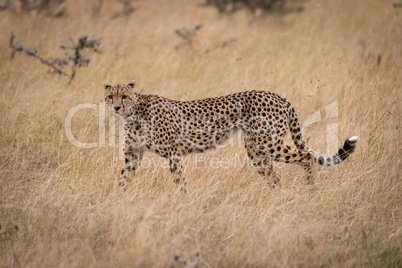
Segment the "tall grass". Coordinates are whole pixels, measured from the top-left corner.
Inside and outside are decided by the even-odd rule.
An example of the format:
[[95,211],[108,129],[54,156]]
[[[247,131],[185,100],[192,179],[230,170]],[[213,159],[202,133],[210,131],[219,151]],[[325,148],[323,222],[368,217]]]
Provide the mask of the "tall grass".
[[[111,2],[106,3],[98,18],[89,15],[93,4],[67,0],[68,16],[57,19],[32,15],[17,16],[4,12],[0,18],[0,115],[0,267],[110,267],[183,266],[195,263],[202,267],[328,266],[335,267],[400,267],[402,253],[401,110],[400,106],[402,58],[401,9],[394,8],[391,1],[307,1],[304,13],[254,18],[243,11],[230,16],[219,16],[215,10],[196,6],[198,1],[138,1],[139,9],[130,16],[111,20],[112,13],[120,8]],[[274,91],[287,98],[296,108],[301,121],[336,100],[339,106],[339,142],[353,135],[361,136],[357,150],[347,161],[335,169],[320,169],[309,184],[303,170],[292,165],[278,166],[277,171],[281,179],[279,187],[272,191],[252,168],[235,166],[233,158],[246,152],[241,146],[207,152],[203,158],[205,165],[196,164],[192,155],[187,168],[188,194],[181,194],[167,168],[151,166],[139,169],[135,180],[124,193],[117,186],[120,163],[116,147],[81,149],[70,144],[64,133],[64,119],[69,109],[80,103],[97,103],[102,99],[103,83],[127,83],[133,79],[144,94],[157,94],[181,100],[201,98],[254,89]],[[67,79],[49,73],[47,67],[24,55],[16,55],[11,61],[8,40],[11,30],[25,44],[35,45],[45,58],[59,54],[58,44],[83,34],[103,38],[102,54],[94,56],[88,68],[79,70],[73,83],[67,87]],[[87,109],[73,118],[73,133],[81,141],[98,141],[98,110]],[[180,41],[174,34],[175,27],[193,23],[205,24],[190,46],[173,49]],[[304,130],[310,147],[325,151],[324,122]],[[228,168],[215,168],[207,163],[212,159],[231,159]],[[226,47],[204,52],[233,36],[239,40]],[[160,161],[158,157],[148,154],[148,160]]]

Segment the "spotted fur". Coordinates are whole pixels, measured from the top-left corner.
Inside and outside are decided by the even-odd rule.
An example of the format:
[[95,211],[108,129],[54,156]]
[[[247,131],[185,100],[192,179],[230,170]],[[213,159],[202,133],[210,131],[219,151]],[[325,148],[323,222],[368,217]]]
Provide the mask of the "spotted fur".
[[[182,159],[185,155],[194,152],[201,152],[223,143],[229,138],[229,132],[235,128],[243,130],[246,151],[248,156],[261,175],[274,187],[279,180],[273,169],[273,161],[298,164],[309,172],[314,164],[329,166],[336,166],[346,159],[355,149],[358,137],[354,136],[346,140],[342,148],[334,155],[327,157],[309,148],[303,139],[299,122],[294,109],[286,99],[274,93],[263,91],[247,91],[219,97],[188,101],[180,101],[168,99],[157,95],[143,95],[134,91],[135,81],[126,85],[122,84],[114,85],[105,84],[105,100],[110,110],[115,114],[125,118],[125,134],[124,147],[125,163],[120,176],[119,186],[125,186],[132,180],[146,150],[154,152],[169,161],[170,171],[175,174],[175,183],[185,182]],[[289,130],[296,148],[284,144],[284,136]]]

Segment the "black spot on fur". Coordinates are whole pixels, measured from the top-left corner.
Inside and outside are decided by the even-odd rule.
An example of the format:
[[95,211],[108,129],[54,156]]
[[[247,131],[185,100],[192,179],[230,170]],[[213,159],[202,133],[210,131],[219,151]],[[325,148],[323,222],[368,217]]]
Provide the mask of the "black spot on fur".
[[320,156],[318,159],[319,164],[322,165],[323,165],[324,161],[324,158]]

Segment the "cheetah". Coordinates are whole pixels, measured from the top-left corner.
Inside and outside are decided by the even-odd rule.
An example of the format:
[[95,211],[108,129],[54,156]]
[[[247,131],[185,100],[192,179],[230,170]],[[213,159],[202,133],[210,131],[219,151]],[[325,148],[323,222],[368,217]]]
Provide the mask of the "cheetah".
[[[225,142],[229,137],[229,132],[233,129],[239,129],[243,132],[246,151],[253,165],[257,170],[268,182],[273,189],[279,180],[273,169],[273,161],[299,164],[306,172],[311,172],[313,165],[336,166],[346,159],[355,149],[358,139],[357,135],[345,140],[343,147],[334,155],[327,157],[309,148],[303,138],[298,118],[293,107],[286,99],[274,93],[263,91],[246,91],[218,97],[187,101],[172,100],[158,95],[145,95],[134,91],[135,81],[126,84],[111,85],[105,82],[105,101],[110,111],[117,116],[123,116],[125,124],[124,128],[125,132],[123,148],[125,162],[120,175],[119,186],[126,187],[134,177],[145,151],[153,152],[169,161],[169,170],[175,175],[174,182],[186,185],[182,160],[185,155],[194,152],[202,152]],[[289,129],[295,148],[284,144],[284,137]]]

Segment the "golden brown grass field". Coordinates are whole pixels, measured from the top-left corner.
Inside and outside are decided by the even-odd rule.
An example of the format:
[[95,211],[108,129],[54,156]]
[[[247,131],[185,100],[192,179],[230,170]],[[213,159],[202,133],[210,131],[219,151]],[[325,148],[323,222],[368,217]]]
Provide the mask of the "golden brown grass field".
[[[2,11],[0,19],[0,267],[369,267],[402,267],[402,259],[401,98],[402,92],[402,8],[393,5],[399,1],[360,0],[304,1],[305,12],[254,17],[244,11],[222,16],[212,7],[200,7],[201,0],[138,1],[133,3],[138,9],[129,16],[110,19],[122,6],[107,0],[98,16],[90,16],[96,2],[67,0],[67,14],[59,19],[31,13],[23,15]],[[74,146],[65,136],[65,117],[70,109],[81,103],[99,104],[103,99],[103,83],[127,83],[134,79],[143,94],[157,94],[180,100],[198,99],[253,89],[273,91],[287,98],[295,106],[301,122],[319,110],[323,119],[303,130],[310,147],[324,152],[326,148],[326,124],[337,123],[339,144],[354,134],[360,137],[356,152],[337,168],[321,168],[308,182],[305,172],[297,166],[278,164],[276,170],[282,181],[276,189],[271,189],[252,167],[238,165],[246,153],[241,145],[209,151],[202,156],[190,156],[187,168],[188,193],[183,194],[173,182],[173,177],[160,157],[147,154],[147,165],[139,169],[134,182],[123,193],[117,186],[121,163],[112,133],[112,115],[106,112],[106,146],[87,149]],[[44,58],[54,57],[63,53],[57,46],[85,34],[102,38],[101,54],[90,53],[90,66],[79,69],[71,85],[67,85],[68,79],[53,73],[36,59],[18,52],[12,59],[8,40],[12,32],[25,45],[35,46]],[[98,142],[99,109],[85,109],[75,115],[72,122],[74,137],[83,142]],[[174,32],[176,26],[203,23],[191,46],[186,46]],[[338,106],[338,117],[326,120],[324,107],[335,102]],[[222,41],[237,37],[237,41],[220,48]]]

